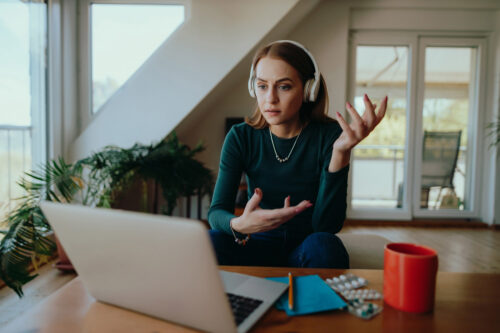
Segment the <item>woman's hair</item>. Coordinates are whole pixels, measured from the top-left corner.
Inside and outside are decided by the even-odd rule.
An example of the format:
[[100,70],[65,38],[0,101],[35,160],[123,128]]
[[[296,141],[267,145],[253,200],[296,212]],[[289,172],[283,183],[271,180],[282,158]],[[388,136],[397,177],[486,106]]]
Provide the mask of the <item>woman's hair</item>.
[[[252,63],[255,70],[259,61],[266,56],[281,59],[297,70],[304,86],[308,79],[314,79],[315,70],[312,60],[306,52],[299,47],[291,43],[285,42],[278,42],[267,45],[256,52]],[[322,122],[331,122],[335,120],[328,116],[328,94],[325,82],[321,74],[320,77],[320,85],[317,98],[314,102],[308,102],[304,101],[299,111],[299,118],[302,124],[312,120]],[[268,126],[257,105],[251,117],[248,117],[244,120],[251,126],[258,129],[264,128]]]

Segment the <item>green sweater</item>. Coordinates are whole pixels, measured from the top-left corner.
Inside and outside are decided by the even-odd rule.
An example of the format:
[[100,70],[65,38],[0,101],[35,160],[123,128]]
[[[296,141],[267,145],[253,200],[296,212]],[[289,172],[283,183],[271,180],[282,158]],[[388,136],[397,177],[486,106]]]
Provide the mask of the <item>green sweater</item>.
[[[338,233],[342,228],[346,212],[347,184],[349,165],[334,173],[327,172],[332,153],[333,144],[342,131],[337,122],[328,123],[310,122],[303,130],[288,161],[281,164],[275,157],[268,129],[256,129],[244,123],[233,126],[227,135],[221,153],[220,168],[208,217],[211,228],[231,234],[229,223],[234,216],[235,200],[242,172],[246,173],[248,188],[248,197],[252,196],[255,188],[260,188],[264,194],[260,205],[261,209],[283,208],[285,197],[291,195],[291,205],[295,205],[304,200],[310,200],[314,205],[281,225],[278,229],[300,234],[309,234],[313,232],[323,232]],[[273,135],[273,140],[279,156],[283,158],[287,156],[296,138],[283,139]]]

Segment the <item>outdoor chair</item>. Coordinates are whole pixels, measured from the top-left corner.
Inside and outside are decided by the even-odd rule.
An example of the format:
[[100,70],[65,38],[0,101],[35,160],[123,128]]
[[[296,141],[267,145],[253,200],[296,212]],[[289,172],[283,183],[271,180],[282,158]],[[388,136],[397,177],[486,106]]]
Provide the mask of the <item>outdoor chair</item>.
[[[461,138],[461,130],[459,131],[446,132],[428,131],[424,131],[422,159],[421,188],[421,208],[428,208],[429,192],[432,187],[439,187],[439,191],[434,208],[436,208],[441,198],[442,190],[446,188],[450,189],[455,194],[455,188],[453,182],[454,175],[456,170],[460,171],[457,167],[457,162]],[[402,182],[398,187],[398,192],[397,207],[402,208],[403,186]]]
[[424,131],[422,162],[422,169],[421,188],[422,192],[421,199],[421,208],[428,208],[429,191],[431,187],[439,187],[439,192],[434,209],[440,201],[443,188],[449,188],[454,194],[455,190],[453,182],[454,175],[457,168],[457,160],[460,146],[461,136],[461,130],[460,131],[444,132]]

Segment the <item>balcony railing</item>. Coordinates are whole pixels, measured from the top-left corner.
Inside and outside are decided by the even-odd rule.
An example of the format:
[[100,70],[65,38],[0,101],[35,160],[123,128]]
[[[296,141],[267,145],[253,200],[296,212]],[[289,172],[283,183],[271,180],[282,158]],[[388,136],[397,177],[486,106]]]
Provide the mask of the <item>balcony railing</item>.
[[[398,196],[398,185],[404,181],[404,146],[392,145],[363,145],[354,148],[355,152],[352,158],[352,200],[358,204],[373,206],[376,202],[389,207],[396,207]],[[455,190],[458,197],[464,198],[465,176],[467,153],[466,146],[461,146],[457,163],[457,167],[460,172],[455,172],[454,179]],[[369,150],[373,152],[370,156],[364,157],[358,154]]]
[[12,200],[18,197],[22,194],[19,187],[16,183],[25,171],[30,170],[32,161],[31,154],[31,136],[32,126],[0,125],[0,215],[0,221],[3,221],[6,213],[12,209]]

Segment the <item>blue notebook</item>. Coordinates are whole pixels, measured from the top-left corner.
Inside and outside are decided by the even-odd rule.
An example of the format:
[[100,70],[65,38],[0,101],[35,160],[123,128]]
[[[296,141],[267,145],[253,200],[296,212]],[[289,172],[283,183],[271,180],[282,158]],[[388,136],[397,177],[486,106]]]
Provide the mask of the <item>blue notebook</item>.
[[[288,292],[285,292],[277,301],[275,305],[278,310],[285,310],[288,316],[292,316],[308,314],[325,311],[344,308],[348,305],[317,275],[309,275],[307,276],[298,276],[294,277],[294,309],[290,310],[288,306]],[[288,277],[271,277],[267,279],[288,284]]]

